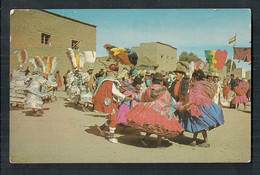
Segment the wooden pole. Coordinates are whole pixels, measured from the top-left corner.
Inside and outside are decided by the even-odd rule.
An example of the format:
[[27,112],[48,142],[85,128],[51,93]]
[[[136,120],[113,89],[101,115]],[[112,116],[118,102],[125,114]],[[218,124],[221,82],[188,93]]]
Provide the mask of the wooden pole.
[[[236,40],[235,40],[233,46],[233,52],[231,61],[230,74],[231,75],[233,63],[234,52],[234,48],[236,45]],[[235,34],[235,39],[237,37],[237,34]]]

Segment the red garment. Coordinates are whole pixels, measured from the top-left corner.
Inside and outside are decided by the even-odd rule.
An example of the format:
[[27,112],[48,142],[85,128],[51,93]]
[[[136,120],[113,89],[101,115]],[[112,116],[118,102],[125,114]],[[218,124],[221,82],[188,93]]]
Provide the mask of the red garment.
[[241,86],[238,86],[234,87],[234,90],[237,96],[245,96],[246,94],[246,93]]
[[128,120],[130,126],[137,129],[141,130],[145,132],[152,133],[159,135],[173,137],[179,135],[183,130],[183,129],[176,118],[171,112],[171,96],[166,87],[156,84],[154,84],[149,87],[146,90],[142,95],[141,100],[142,102],[136,105],[133,109],[128,112],[125,116]]
[[179,92],[180,86],[183,78],[182,79],[176,82],[174,89],[174,94],[177,98],[179,94]]
[[[111,121],[110,126],[111,127],[113,128],[116,127],[117,121],[118,111],[118,107],[117,102],[113,101],[112,88],[114,82],[112,81],[107,80],[102,83],[98,89],[97,93],[96,94],[93,99],[94,109],[98,111],[110,114],[110,116],[109,116]],[[105,104],[105,99],[108,98],[111,100],[111,103],[108,105]]]
[[56,81],[58,84],[57,88],[62,87],[62,83],[61,78],[59,72],[57,75],[56,73],[55,79],[56,77]]
[[223,88],[224,98],[227,99],[228,99],[228,95],[230,91],[230,87],[225,84]]

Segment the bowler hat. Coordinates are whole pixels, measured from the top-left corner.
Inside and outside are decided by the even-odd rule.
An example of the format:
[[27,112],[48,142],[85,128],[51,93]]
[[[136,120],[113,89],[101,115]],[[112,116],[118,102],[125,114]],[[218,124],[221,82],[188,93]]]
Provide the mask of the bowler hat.
[[160,73],[155,73],[153,77],[153,79],[162,80],[164,79],[163,75]]
[[184,74],[186,73],[182,67],[177,67],[176,70],[173,71],[174,73],[178,73],[176,72]]

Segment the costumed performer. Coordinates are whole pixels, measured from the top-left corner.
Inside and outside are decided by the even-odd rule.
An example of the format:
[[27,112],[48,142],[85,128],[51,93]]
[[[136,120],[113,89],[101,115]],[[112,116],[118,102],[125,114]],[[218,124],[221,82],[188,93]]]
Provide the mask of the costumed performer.
[[134,100],[130,101],[124,101],[124,99],[122,99],[122,103],[119,109],[118,118],[118,119],[117,123],[119,124],[128,125],[127,119],[125,118],[125,114],[127,114],[130,110],[131,109],[140,101],[140,93],[142,81],[141,77],[137,76],[134,80],[132,84],[130,84],[126,82],[122,81],[121,84],[121,88],[124,92],[123,93],[124,95],[132,98]]
[[118,98],[122,98],[126,101],[130,101],[131,99],[132,98],[126,96],[120,92],[118,87],[119,83],[115,76],[119,73],[118,72],[119,68],[117,64],[111,64],[111,65],[107,67],[107,75],[100,84],[97,88],[94,94],[93,98],[94,110],[102,112],[109,114],[108,117],[109,117],[108,121],[101,126],[97,126],[97,128],[100,132],[102,136],[106,136],[104,130],[107,125],[109,125],[109,135],[110,133],[109,141],[113,143],[118,143],[118,141],[114,136],[114,134],[116,129],[118,113]]
[[128,112],[125,116],[127,118],[129,126],[147,133],[144,139],[141,140],[142,143],[147,146],[146,140],[151,134],[155,134],[158,136],[157,141],[157,145],[160,146],[161,144],[162,137],[174,137],[179,135],[183,130],[183,129],[174,115],[175,110],[173,107],[174,102],[173,99],[165,86],[163,86],[163,75],[159,73],[155,73],[152,80],[152,85],[147,88],[142,94],[141,98],[141,102],[136,105],[133,109]]
[[248,100],[246,94],[249,88],[249,86],[248,82],[244,81],[243,83],[240,79],[239,77],[235,83],[234,88],[235,96],[232,102],[232,104],[234,104],[236,109],[240,108],[239,107],[239,104],[243,103],[244,105],[244,109],[246,109],[246,103],[248,103]]
[[193,140],[190,146],[197,146],[196,141],[198,133],[202,133],[205,142],[199,145],[201,147],[209,147],[210,145],[208,141],[207,131],[217,127],[224,123],[224,119],[223,112],[220,106],[214,103],[212,100],[216,92],[216,85],[206,80],[203,80],[205,76],[203,70],[196,70],[192,75],[192,82],[190,86],[189,92],[186,96],[186,100],[184,104],[176,104],[175,107],[177,110],[175,114],[179,116],[179,121],[184,130],[188,132],[193,133]]

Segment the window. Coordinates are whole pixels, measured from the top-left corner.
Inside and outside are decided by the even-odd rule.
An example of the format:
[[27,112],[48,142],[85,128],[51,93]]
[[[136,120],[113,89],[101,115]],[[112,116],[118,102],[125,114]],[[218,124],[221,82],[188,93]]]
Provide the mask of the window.
[[72,49],[78,50],[79,48],[79,44],[80,42],[76,40],[72,40]]
[[41,36],[41,43],[44,44],[50,45],[50,41],[51,35],[46,34],[42,33]]

